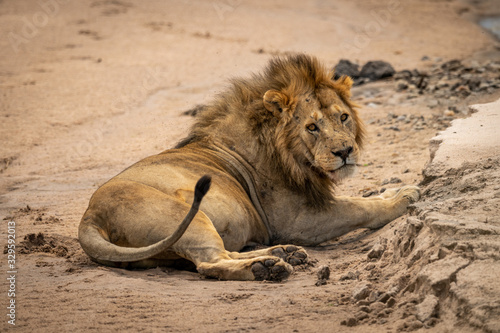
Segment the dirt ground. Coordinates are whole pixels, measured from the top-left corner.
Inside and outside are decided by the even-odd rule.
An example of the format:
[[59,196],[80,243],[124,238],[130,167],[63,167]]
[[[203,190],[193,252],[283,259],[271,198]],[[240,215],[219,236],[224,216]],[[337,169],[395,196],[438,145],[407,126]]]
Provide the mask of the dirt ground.
[[[484,306],[460,294],[459,268],[474,270],[472,253],[455,240],[443,240],[437,229],[464,235],[457,229],[433,226],[431,211],[469,220],[472,209],[476,217],[499,223],[498,160],[481,161],[446,174],[427,174],[423,171],[430,158],[429,140],[449,125],[451,120],[469,116],[467,105],[494,101],[500,97],[500,43],[476,23],[480,17],[500,14],[499,1],[428,0],[424,1],[254,1],[232,0],[208,1],[70,1],[64,0],[24,1],[0,0],[0,192],[1,248],[6,250],[1,262],[0,330],[51,331],[243,332],[248,331],[291,332],[389,332],[423,330],[434,332],[500,332],[498,289],[490,290],[491,302]],[[358,196],[374,194],[384,188],[420,183],[425,192],[422,201],[407,214],[375,232],[361,230],[308,250],[311,261],[282,283],[219,281],[201,278],[196,272],[162,268],[132,271],[105,267],[92,263],[77,244],[77,227],[95,188],[132,163],[170,147],[185,136],[195,118],[182,112],[211,99],[234,76],[245,76],[262,68],[271,56],[290,52],[304,52],[315,55],[332,68],[342,58],[362,65],[371,60],[385,60],[395,68],[397,77],[355,86],[354,93],[370,135],[357,175],[337,188],[339,194]],[[16,238],[15,326],[9,324],[9,290],[8,235],[14,229]],[[433,283],[432,265],[444,261],[452,269],[446,278]],[[484,249],[479,266],[498,259],[498,246]],[[478,200],[470,203],[467,197],[488,189],[497,201]],[[317,271],[325,264],[332,270],[326,284],[318,283]],[[453,186],[463,178],[469,180],[465,187]],[[449,60],[461,60],[458,68],[451,68]],[[403,70],[418,71],[406,76]],[[498,237],[497,230],[486,234]],[[462,290],[475,292],[466,285]]]

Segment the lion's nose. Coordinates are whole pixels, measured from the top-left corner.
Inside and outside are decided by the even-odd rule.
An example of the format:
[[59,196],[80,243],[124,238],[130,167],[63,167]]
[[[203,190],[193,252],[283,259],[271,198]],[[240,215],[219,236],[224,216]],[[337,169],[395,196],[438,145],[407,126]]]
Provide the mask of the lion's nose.
[[353,149],[352,147],[348,147],[342,150],[336,151],[332,151],[333,155],[337,156],[343,159],[344,163],[349,156],[352,153]]

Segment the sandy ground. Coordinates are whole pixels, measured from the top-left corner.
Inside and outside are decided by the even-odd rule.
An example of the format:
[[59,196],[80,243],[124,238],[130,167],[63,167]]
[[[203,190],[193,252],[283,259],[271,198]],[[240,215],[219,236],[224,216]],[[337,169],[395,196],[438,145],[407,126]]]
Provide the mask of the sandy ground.
[[[498,331],[500,326],[485,324],[496,311],[473,317],[444,309],[421,320],[415,307],[434,302],[423,294],[416,302],[407,294],[424,288],[417,282],[411,290],[394,289],[396,276],[400,285],[411,286],[411,266],[402,267],[396,255],[379,258],[371,251],[381,246],[388,249],[395,235],[412,238],[410,218],[404,215],[377,232],[360,231],[307,251],[313,262],[299,269],[284,283],[215,281],[201,278],[194,272],[166,269],[131,271],[102,267],[90,262],[76,241],[77,225],[95,188],[135,161],[173,146],[187,132],[194,119],[182,112],[210,99],[233,76],[247,75],[260,69],[271,56],[288,52],[313,53],[331,67],[343,57],[362,64],[370,60],[386,60],[398,71],[409,69],[426,70],[452,59],[481,63],[498,59],[499,43],[475,23],[480,16],[499,14],[498,2],[487,1],[472,5],[464,1],[281,1],[277,2],[232,0],[216,1],[0,1],[0,186],[1,248],[7,244],[10,220],[15,222],[16,246],[16,329],[23,331],[185,331],[222,332],[243,331],[316,332],[320,331],[389,332],[427,328],[436,332]],[[396,82],[391,80],[358,86],[354,90],[370,135],[358,175],[338,188],[339,193],[357,196],[400,184],[383,184],[385,179],[398,178],[404,183],[429,185],[428,198],[432,198],[438,186],[421,173],[429,159],[429,140],[449,125],[450,118],[465,117],[468,111],[444,115],[450,103],[463,105],[496,100],[500,95],[496,88],[454,100],[427,95],[412,96],[404,91],[396,93]],[[7,323],[9,282],[2,278],[0,298],[1,331],[15,328]],[[326,264],[333,271],[326,285],[316,286],[316,270]],[[6,254],[0,262],[2,276],[10,276]],[[358,292],[369,287],[365,310]],[[400,115],[412,121],[395,124]],[[424,208],[418,206],[413,214],[421,214]],[[384,293],[393,299],[379,301]],[[401,275],[407,267],[408,279]]]

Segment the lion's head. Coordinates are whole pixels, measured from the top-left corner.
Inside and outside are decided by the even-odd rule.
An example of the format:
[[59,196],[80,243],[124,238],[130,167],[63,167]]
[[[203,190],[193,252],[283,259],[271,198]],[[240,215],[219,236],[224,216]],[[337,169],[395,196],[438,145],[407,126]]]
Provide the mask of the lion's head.
[[[333,82],[328,82],[332,84],[319,86],[315,90],[305,91],[298,94],[289,94],[276,90],[268,90],[263,97],[263,102],[266,109],[279,119],[275,140],[276,144],[281,146],[283,155],[291,154],[298,167],[311,169],[321,177],[326,176],[334,183],[352,174],[358,160],[362,136],[362,126],[356,113],[352,106],[341,98],[335,88]],[[344,78],[341,84],[350,87],[350,78]]]
[[[364,128],[354,105],[350,100],[351,79],[345,76],[335,81],[333,73],[320,64],[316,58],[302,54],[273,58],[264,72],[249,79],[235,79],[231,88],[217,98],[215,102],[202,111],[191,135],[183,144],[191,142],[197,138],[217,135],[218,139],[226,134],[226,142],[238,141],[237,132],[231,133],[233,127],[242,132],[242,127],[235,122],[248,122],[252,136],[257,142],[258,152],[284,181],[297,190],[308,194],[313,205],[320,205],[332,199],[332,185],[354,172],[364,135]],[[244,138],[249,142],[250,138]]]

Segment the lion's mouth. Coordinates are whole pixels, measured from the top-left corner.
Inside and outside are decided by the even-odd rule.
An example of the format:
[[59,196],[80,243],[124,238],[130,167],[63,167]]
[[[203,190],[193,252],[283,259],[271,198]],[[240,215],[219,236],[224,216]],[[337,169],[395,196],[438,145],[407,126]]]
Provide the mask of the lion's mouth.
[[338,182],[344,178],[348,176],[355,166],[355,164],[352,164],[347,163],[343,164],[339,167],[333,170],[330,170],[326,171],[327,176],[334,182]]

